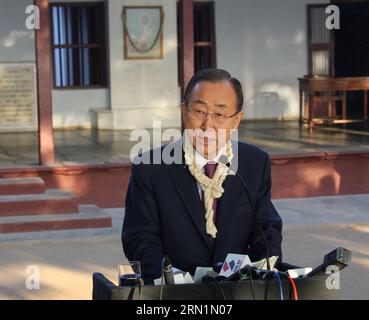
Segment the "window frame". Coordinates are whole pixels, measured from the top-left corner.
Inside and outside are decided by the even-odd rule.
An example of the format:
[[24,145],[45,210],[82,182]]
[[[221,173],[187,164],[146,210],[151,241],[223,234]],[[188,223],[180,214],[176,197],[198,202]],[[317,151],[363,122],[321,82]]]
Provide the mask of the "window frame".
[[[209,23],[209,35],[210,39],[207,41],[194,41],[194,56],[195,72],[199,70],[196,67],[196,49],[205,47],[210,49],[210,55],[209,59],[210,59],[209,63],[211,68],[217,68],[216,43],[216,38],[215,7],[215,1],[211,0],[212,1],[194,1],[194,14],[195,16],[195,11],[199,9],[202,5],[204,7],[208,6],[208,10],[210,20]],[[195,27],[201,27],[195,24],[195,17],[194,15],[194,32],[196,35],[196,30],[199,30]]]
[[[50,3],[50,26],[51,30],[50,43],[52,59],[52,74],[53,90],[74,90],[97,89],[107,88],[108,84],[107,41],[106,33],[107,29],[106,18],[106,6],[104,1],[91,1],[89,2],[54,2]],[[103,11],[100,16],[104,29],[101,33],[101,43],[73,44],[62,44],[55,45],[54,42],[53,15],[53,7],[60,7],[60,6],[65,8],[70,7],[100,7]],[[81,85],[56,86],[56,77],[55,73],[56,69],[55,60],[55,49],[77,49],[79,48],[84,49],[97,48],[101,48],[101,60],[99,66],[102,77],[101,84]],[[67,73],[69,76],[70,69],[69,58],[69,54],[67,54]],[[84,69],[83,60],[82,61],[82,69]],[[68,41],[68,36],[65,37]]]
[[312,10],[316,9],[320,9],[328,7],[331,3],[326,3],[322,4],[306,4],[307,24],[307,39],[308,61],[308,76],[314,76],[313,71],[313,52],[327,51],[329,55],[328,60],[328,74],[323,76],[328,76],[335,77],[334,62],[334,30],[330,30],[329,33],[330,38],[328,42],[314,43],[312,41],[312,36],[313,38],[312,31],[313,26],[312,19]]

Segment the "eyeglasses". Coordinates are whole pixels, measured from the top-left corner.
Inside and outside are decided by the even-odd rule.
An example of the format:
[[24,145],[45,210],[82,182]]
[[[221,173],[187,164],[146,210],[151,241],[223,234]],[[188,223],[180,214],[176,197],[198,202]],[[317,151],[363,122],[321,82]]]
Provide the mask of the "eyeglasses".
[[193,120],[200,121],[202,122],[206,120],[208,115],[211,117],[213,122],[217,124],[222,124],[234,117],[240,112],[238,111],[231,116],[227,116],[219,113],[209,113],[198,110],[193,110],[188,108],[188,110],[187,110],[189,115]]

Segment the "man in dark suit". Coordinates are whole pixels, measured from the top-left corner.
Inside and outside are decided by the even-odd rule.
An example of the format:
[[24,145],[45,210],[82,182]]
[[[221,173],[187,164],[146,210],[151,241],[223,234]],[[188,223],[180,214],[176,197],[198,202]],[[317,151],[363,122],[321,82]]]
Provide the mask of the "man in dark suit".
[[[147,279],[155,279],[161,276],[163,256],[167,254],[175,267],[193,274],[197,266],[210,267],[216,263],[224,261],[228,253],[248,254],[252,262],[265,257],[265,248],[259,228],[261,226],[265,235],[269,256],[278,256],[281,260],[282,222],[271,201],[271,177],[269,155],[255,146],[231,140],[231,131],[237,129],[242,118],[243,95],[240,82],[224,70],[212,69],[198,72],[191,80],[187,86],[181,108],[185,129],[193,130],[190,139],[195,156],[183,145],[181,149],[180,163],[169,164],[140,164],[132,165],[132,174],[126,198],[126,210],[122,233],[122,241],[125,254],[128,259],[141,261],[143,277]],[[249,194],[248,197],[240,178],[218,161],[223,153],[246,183]],[[225,132],[224,141],[210,132]],[[155,150],[145,154],[146,158],[152,157]],[[158,150],[164,151],[165,147]]]

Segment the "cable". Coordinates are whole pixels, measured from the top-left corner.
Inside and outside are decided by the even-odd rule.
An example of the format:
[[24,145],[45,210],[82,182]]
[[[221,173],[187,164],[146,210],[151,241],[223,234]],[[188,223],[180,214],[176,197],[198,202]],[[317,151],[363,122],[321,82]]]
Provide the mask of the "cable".
[[131,288],[129,294],[127,298],[127,300],[133,300],[134,296],[135,288],[138,287],[138,298],[140,301],[142,296],[141,291],[143,285],[144,287],[144,283],[142,278],[140,276],[138,279],[137,277],[137,282],[135,286],[131,286]]
[[[247,268],[247,270],[249,278],[250,286],[252,294],[253,300],[257,300],[255,298],[255,294],[253,281],[252,272],[252,268]],[[247,276],[245,275],[240,272],[241,276]]]
[[228,300],[227,299],[223,290],[220,285],[218,281],[214,279],[217,287],[221,294],[224,301]]
[[269,252],[266,240],[265,235],[260,222],[258,218],[255,213],[254,217],[258,226],[260,234],[261,234],[264,245],[265,254],[266,256],[267,268],[270,272],[272,270],[270,265]]
[[164,258],[162,260],[162,273],[161,277],[160,292],[159,300],[161,301],[162,299],[163,290],[164,278],[164,269],[165,255]]
[[240,180],[247,197],[252,210],[253,218],[254,218],[257,225],[262,238],[263,243],[266,257],[267,267],[268,270],[272,271],[270,264],[269,253],[269,252],[264,232],[257,214],[256,208],[254,202],[253,202],[249,191],[246,183],[242,176],[234,169],[226,156],[221,156],[219,160],[220,163],[222,163],[232,170],[235,174]]
[[[290,281],[288,282],[289,286],[288,299],[290,301],[294,299],[292,297],[293,293],[293,287],[291,282]],[[287,280],[287,275],[286,278]]]
[[138,279],[139,295],[138,299],[141,300],[142,300],[142,291],[141,293],[142,289],[142,286],[144,286],[144,282],[142,278],[141,277]]
[[296,300],[298,300],[297,288],[295,283],[293,279],[288,275],[287,276],[287,277],[291,284],[293,288],[294,296],[294,300],[298,301]]
[[215,282],[217,288],[220,293],[221,293],[223,300],[227,300],[227,299],[223,290],[220,285],[218,280],[216,278],[209,275],[205,275],[201,280],[202,283],[213,283]]
[[253,300],[257,300],[255,298],[255,293],[253,281],[251,268],[250,270],[249,268],[249,280],[252,293]]
[[269,281],[268,274],[269,276],[269,271],[267,271],[263,276],[263,280],[264,278],[266,282],[265,283],[264,299],[264,300],[268,300],[268,293],[269,285]]
[[283,289],[282,283],[279,273],[276,271],[274,271],[275,276],[276,276],[279,287],[280,295],[280,300],[284,300]]
[[131,287],[127,300],[133,300],[134,295],[135,287]]
[[[264,244],[265,256],[267,264],[267,269],[271,272],[273,272],[270,265],[269,252],[267,243],[263,229],[257,214],[256,208],[254,202],[253,202],[249,191],[247,185],[244,180],[242,176],[235,170],[234,169],[226,156],[222,156],[219,158],[219,162],[222,163],[232,170],[235,174],[240,180],[249,202],[252,212],[252,213],[258,228],[261,235],[263,244]],[[266,284],[265,288],[264,299],[267,300],[269,286],[269,282],[267,277],[266,279]]]

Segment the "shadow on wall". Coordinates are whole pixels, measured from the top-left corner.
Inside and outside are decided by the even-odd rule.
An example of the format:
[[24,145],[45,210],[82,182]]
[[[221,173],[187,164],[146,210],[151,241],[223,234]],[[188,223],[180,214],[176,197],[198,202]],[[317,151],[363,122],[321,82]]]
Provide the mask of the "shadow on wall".
[[282,164],[278,161],[272,160],[273,166],[272,165],[273,184],[274,186],[272,194],[274,199],[283,198],[293,198],[329,195],[334,195],[338,194],[339,190],[340,176],[335,169],[318,159],[314,161],[310,161],[307,163],[303,161],[293,162],[292,160]]
[[[352,194],[360,194],[369,193],[369,185],[366,177],[369,177],[369,164],[367,154],[357,155],[337,155],[322,154],[318,155],[312,155],[310,158],[290,159],[278,157],[272,158],[273,198],[291,198]],[[360,171],[356,170],[360,167]]]
[[247,116],[247,118],[260,119],[276,119],[281,120],[285,118],[298,117],[299,107],[298,89],[291,86],[274,83],[268,83],[261,86],[251,99],[245,102],[245,107],[251,111]]

